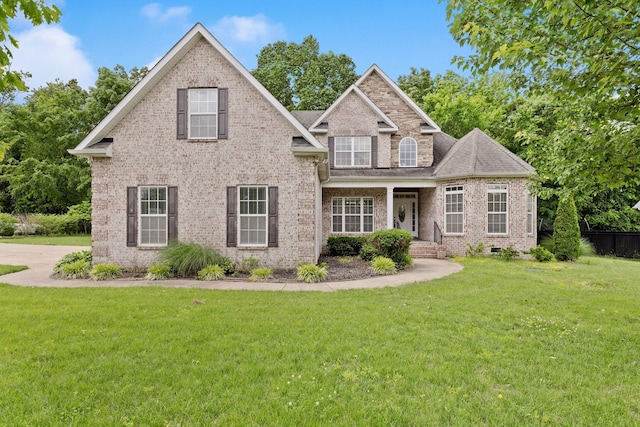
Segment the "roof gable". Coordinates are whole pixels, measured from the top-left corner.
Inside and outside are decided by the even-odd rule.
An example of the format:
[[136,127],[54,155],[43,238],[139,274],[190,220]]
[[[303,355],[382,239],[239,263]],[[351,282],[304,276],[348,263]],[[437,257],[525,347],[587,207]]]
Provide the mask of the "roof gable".
[[455,143],[436,167],[434,174],[438,179],[445,178],[471,177],[490,176],[494,177],[503,176],[527,176],[535,169],[530,165],[479,129],[476,128]]

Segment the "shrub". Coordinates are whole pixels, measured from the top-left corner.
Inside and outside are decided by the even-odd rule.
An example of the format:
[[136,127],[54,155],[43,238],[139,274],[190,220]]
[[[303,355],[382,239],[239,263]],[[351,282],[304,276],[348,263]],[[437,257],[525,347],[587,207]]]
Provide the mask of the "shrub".
[[328,236],[327,243],[331,256],[358,256],[365,241],[365,237],[361,236]]
[[572,261],[577,259],[580,254],[580,232],[577,213],[573,198],[564,198],[559,201],[554,226],[553,236],[555,249],[554,251],[557,261]]
[[89,201],[85,201],[81,203],[76,205],[70,206],[66,215],[68,223],[73,226],[73,233],[82,233],[86,234],[91,232],[91,205]]
[[326,280],[327,276],[327,270],[326,266],[320,266],[313,264],[309,263],[299,265],[297,269],[297,279],[304,282],[309,283],[313,283],[320,282]]
[[77,262],[78,261],[82,261],[86,263],[88,267],[87,269],[91,269],[92,259],[92,254],[90,250],[81,251],[70,253],[62,257],[55,265],[53,269],[56,274],[62,274],[62,269],[65,265]]
[[251,272],[250,280],[253,281],[258,281],[270,279],[274,276],[272,276],[272,271],[270,268],[266,267],[262,267],[254,269]]
[[148,268],[147,273],[145,276],[145,280],[164,280],[169,278],[172,276],[170,267],[165,264],[155,264]]
[[122,270],[118,265],[114,264],[97,264],[90,270],[89,275],[92,279],[98,281],[105,280],[114,279],[118,278],[122,276]]
[[16,230],[18,221],[14,216],[6,213],[0,213],[0,236],[8,237],[9,236],[13,236]]
[[483,254],[485,247],[483,243],[479,243],[475,246],[469,243],[467,245],[466,255],[470,257],[475,257]]
[[362,247],[359,254],[360,258],[365,261],[370,261],[374,258],[379,255],[378,250],[373,246],[367,243],[365,243]]
[[594,256],[596,253],[594,246],[590,241],[583,237],[580,239],[579,248],[579,256]]
[[246,273],[250,273],[251,271],[252,270],[259,267],[259,261],[257,258],[250,256],[251,257],[243,258],[242,260],[239,269],[239,271]]
[[506,261],[510,261],[519,256],[520,252],[512,247],[506,247],[508,248],[503,248],[499,250],[498,255],[502,260]]
[[553,254],[548,250],[543,247],[544,246],[538,245],[540,246],[535,247],[530,250],[530,254],[539,262],[548,262],[552,260],[553,260]]
[[552,253],[556,252],[555,251],[555,247],[553,238],[554,237],[549,235],[542,238],[539,245],[546,249]]
[[214,281],[219,280],[225,277],[225,271],[222,266],[215,264],[217,265],[211,265],[206,267],[198,272],[197,279],[207,281]]
[[220,255],[215,249],[194,243],[190,243],[172,242],[160,252],[157,258],[157,263],[168,265],[173,274],[179,277],[195,277],[199,271],[210,265],[219,265],[227,272],[233,272],[233,265],[229,259]]
[[403,256],[408,253],[411,242],[413,238],[410,232],[400,229],[391,229],[387,230],[380,230],[373,233],[369,239],[369,243],[377,250],[379,255],[392,259],[395,262],[397,266],[406,261],[406,257]]
[[60,277],[67,279],[78,279],[85,278],[88,276],[91,269],[91,264],[84,260],[81,259],[76,261],[69,263],[64,264],[60,269]]
[[407,253],[406,253],[404,254],[403,254],[398,257],[398,261],[396,261],[396,265],[397,269],[401,270],[412,267],[414,265],[414,261],[412,257]]
[[396,270],[396,265],[392,259],[386,257],[380,256],[376,256],[371,262],[371,267],[373,271],[377,274],[382,275],[387,275],[396,273],[397,269]]

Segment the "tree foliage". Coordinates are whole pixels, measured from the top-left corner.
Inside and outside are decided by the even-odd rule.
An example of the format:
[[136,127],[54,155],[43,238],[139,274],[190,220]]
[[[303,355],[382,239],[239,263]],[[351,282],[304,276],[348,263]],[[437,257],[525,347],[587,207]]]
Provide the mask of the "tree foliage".
[[349,56],[342,54],[334,54],[331,50],[327,53],[320,53],[319,42],[311,35],[305,38],[301,43],[279,41],[265,46],[258,55],[257,68],[251,72],[288,110],[319,110],[328,108],[358,77],[355,71],[355,65]]
[[558,209],[554,223],[553,242],[554,240],[554,253],[558,261],[572,261],[578,259],[580,252],[580,230],[578,222],[578,218],[575,204],[572,198],[568,197],[559,200]]

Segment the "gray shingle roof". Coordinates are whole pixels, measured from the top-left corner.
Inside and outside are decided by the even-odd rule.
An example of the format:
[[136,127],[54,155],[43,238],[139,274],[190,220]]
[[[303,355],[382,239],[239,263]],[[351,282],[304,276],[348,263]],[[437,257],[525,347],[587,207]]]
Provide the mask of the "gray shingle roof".
[[457,141],[455,138],[443,132],[438,132],[433,135],[433,153],[434,157],[433,161],[433,165],[437,166],[444,158],[450,149],[454,146]]
[[533,167],[480,130],[476,128],[460,139],[453,145],[435,169],[435,176],[439,179],[452,177],[497,176],[527,176],[533,171]]

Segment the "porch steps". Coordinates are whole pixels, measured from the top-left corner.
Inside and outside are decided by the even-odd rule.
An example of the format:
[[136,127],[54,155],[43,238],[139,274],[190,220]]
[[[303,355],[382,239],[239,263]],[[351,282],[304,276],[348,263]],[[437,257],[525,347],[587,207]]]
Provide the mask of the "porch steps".
[[444,259],[446,256],[446,247],[433,242],[418,240],[414,240],[411,244],[409,251],[409,255],[415,258],[427,258]]

